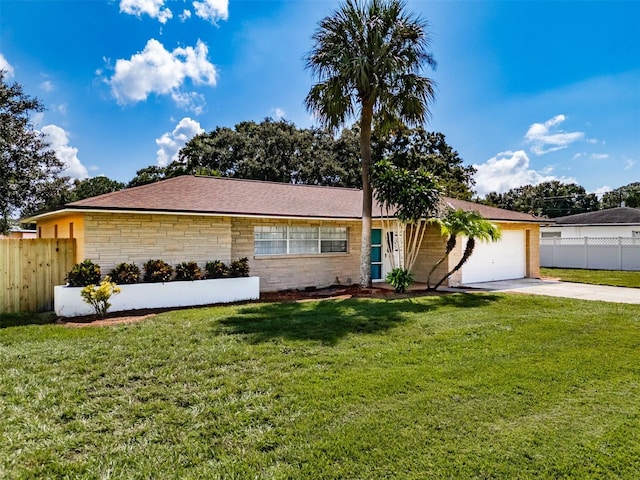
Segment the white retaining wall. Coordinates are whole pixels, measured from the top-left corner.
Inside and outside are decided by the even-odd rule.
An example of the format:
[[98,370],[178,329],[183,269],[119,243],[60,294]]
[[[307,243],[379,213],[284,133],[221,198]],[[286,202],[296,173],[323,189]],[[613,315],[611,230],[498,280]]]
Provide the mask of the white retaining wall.
[[[259,277],[243,277],[190,281],[175,281],[164,283],[141,283],[130,285],[119,285],[121,293],[112,296],[110,300],[111,305],[109,312],[156,308],[167,308],[214,304],[259,299]],[[93,307],[82,300],[80,293],[83,287],[54,286],[54,310],[57,315],[63,317],[71,317],[95,314]]]

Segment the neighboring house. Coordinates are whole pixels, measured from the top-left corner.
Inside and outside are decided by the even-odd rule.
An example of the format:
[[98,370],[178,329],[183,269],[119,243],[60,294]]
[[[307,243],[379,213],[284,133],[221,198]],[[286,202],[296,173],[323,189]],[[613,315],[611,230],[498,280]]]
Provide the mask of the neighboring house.
[[15,228],[10,231],[8,235],[4,235],[0,234],[0,239],[4,238],[17,239],[33,239],[37,238],[37,230],[31,230],[21,229]]
[[551,219],[541,229],[541,266],[550,267],[623,270],[640,270],[640,209],[624,207],[620,207]]
[[614,208],[550,219],[548,225],[541,226],[541,238],[548,238],[558,237],[565,238],[590,237],[588,238],[631,237],[640,238],[640,209],[625,207]]
[[[36,223],[39,237],[77,238],[77,261],[88,258],[99,264],[105,274],[119,262],[134,262],[139,265],[150,259],[161,258],[173,265],[185,261],[196,261],[201,264],[217,259],[226,262],[248,256],[252,275],[260,276],[263,291],[357,283],[359,279],[362,192],[356,189],[314,186],[197,176],[182,176],[151,184],[110,193],[67,204],[64,208],[27,219]],[[450,207],[476,211],[502,228],[502,240],[495,244],[476,243],[476,250],[466,265],[449,280],[451,285],[493,280],[539,276],[539,219],[530,215],[447,198]],[[446,238],[441,235],[436,225],[430,225],[421,246],[421,253],[413,269],[416,281],[425,281],[430,268],[444,253]],[[395,243],[391,232],[383,232],[381,218],[374,218],[372,237],[372,278],[382,281],[391,267],[385,242]],[[460,241],[449,259],[449,265],[444,262],[438,273],[444,273],[461,258],[464,241]]]

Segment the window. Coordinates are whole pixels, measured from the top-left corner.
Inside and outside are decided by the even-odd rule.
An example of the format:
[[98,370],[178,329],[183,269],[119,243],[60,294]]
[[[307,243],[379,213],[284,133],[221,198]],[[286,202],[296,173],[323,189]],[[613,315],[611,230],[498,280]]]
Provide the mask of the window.
[[315,227],[293,226],[256,226],[254,229],[255,255],[317,254],[322,253],[347,253],[348,232],[346,227]]
[[557,231],[553,232],[541,232],[541,238],[561,238],[561,232]]

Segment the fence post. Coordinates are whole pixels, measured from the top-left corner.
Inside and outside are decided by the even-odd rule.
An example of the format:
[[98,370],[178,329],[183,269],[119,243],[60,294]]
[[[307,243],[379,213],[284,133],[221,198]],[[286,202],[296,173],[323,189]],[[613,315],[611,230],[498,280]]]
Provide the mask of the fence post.
[[618,236],[618,254],[619,266],[619,270],[622,270],[622,262],[623,258],[622,251],[622,237],[620,236]]
[[588,238],[586,235],[584,238],[584,255],[585,269],[589,269],[589,261],[588,242]]

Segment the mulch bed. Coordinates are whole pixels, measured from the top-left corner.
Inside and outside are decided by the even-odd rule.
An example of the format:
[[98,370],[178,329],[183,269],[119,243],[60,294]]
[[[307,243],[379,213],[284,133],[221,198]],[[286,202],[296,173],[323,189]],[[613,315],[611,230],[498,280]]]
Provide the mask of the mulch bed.
[[[362,288],[356,285],[350,286],[334,286],[318,289],[289,290],[261,293],[259,303],[286,302],[301,302],[316,301],[326,299],[369,298],[400,299],[420,296],[449,294],[449,292],[438,291],[434,292],[428,292],[424,290],[413,290],[401,294],[387,288],[374,287],[370,288]],[[112,312],[101,318],[91,315],[68,318],[59,317],[55,323],[68,327],[75,328],[91,326],[106,326],[135,323],[153,317],[160,313],[180,308],[165,308],[163,309],[150,309],[130,311]],[[185,307],[188,308],[201,308],[204,306]]]

